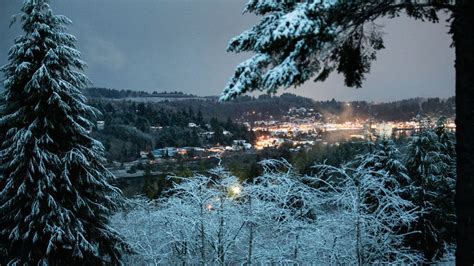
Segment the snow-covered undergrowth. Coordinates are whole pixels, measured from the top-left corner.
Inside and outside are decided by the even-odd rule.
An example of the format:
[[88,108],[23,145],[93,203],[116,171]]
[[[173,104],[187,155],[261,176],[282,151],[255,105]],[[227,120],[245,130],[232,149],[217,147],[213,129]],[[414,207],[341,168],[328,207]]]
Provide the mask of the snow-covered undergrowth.
[[[405,236],[411,234],[410,227],[416,220],[418,210],[412,203],[401,198],[402,190],[397,187],[396,177],[383,170],[377,170],[360,163],[358,168],[320,166],[320,175],[311,177],[297,175],[286,161],[263,161],[264,173],[250,182],[241,182],[222,168],[212,169],[208,175],[199,175],[189,178],[178,178],[168,197],[155,201],[151,201],[141,198],[134,199],[127,210],[112,217],[112,226],[122,234],[132,247],[134,254],[124,256],[125,263],[131,265],[220,264],[307,264],[369,264],[376,263],[417,264],[423,259],[420,255],[402,245]],[[374,158],[361,158],[363,163]]]

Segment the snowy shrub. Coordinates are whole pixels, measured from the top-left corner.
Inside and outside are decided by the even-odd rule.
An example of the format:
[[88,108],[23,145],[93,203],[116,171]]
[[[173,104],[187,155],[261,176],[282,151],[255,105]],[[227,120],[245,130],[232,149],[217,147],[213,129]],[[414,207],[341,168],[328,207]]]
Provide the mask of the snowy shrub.
[[261,162],[265,172],[250,182],[243,183],[220,167],[213,169],[206,175],[198,175],[188,178],[172,177],[176,181],[167,198],[153,201],[134,199],[133,206],[128,211],[115,215],[112,225],[127,239],[135,253],[125,257],[125,262],[131,264],[266,264],[270,263],[297,264],[313,263],[322,264],[419,263],[420,255],[403,247],[405,235],[411,233],[400,229],[410,227],[417,217],[416,207],[410,202],[399,197],[403,190],[399,185],[398,174],[367,165],[378,165],[384,158],[381,154],[376,158],[368,156],[357,158],[358,166],[349,165],[339,168],[319,165],[320,175],[315,177],[298,175],[287,161],[268,160]]

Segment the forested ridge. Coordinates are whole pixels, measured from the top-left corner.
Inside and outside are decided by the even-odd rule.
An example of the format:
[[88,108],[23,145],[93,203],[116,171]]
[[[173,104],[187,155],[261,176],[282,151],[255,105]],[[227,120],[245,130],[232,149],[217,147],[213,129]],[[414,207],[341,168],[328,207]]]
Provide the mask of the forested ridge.
[[[243,125],[237,123],[228,117],[224,120],[219,120],[215,117],[204,116],[202,111],[190,108],[176,108],[155,103],[138,103],[130,101],[103,101],[91,100],[92,105],[98,108],[103,114],[101,118],[104,123],[104,127],[101,131],[95,126],[91,133],[105,145],[108,160],[125,161],[138,159],[140,151],[150,151],[154,149],[166,147],[198,147],[220,145],[231,145],[233,140],[242,139],[251,142],[255,139],[254,134]],[[212,132],[212,135],[206,135],[206,132]]]
[[[288,114],[290,108],[311,108],[327,117],[337,117],[341,121],[351,121],[355,119],[365,120],[369,118],[384,121],[406,121],[414,118],[418,115],[432,116],[437,117],[442,116],[453,117],[455,112],[455,97],[444,98],[415,98],[397,101],[379,103],[364,101],[338,101],[334,99],[323,101],[316,100],[293,94],[285,93],[279,96],[261,95],[257,97],[247,96],[242,96],[230,102],[218,102],[216,97],[185,96],[183,92],[173,92],[173,96],[186,98],[181,100],[170,100],[171,97],[165,96],[165,100],[158,102],[145,101],[146,105],[151,105],[166,109],[179,110],[186,110],[191,109],[195,112],[201,111],[204,117],[210,118],[215,117],[220,120],[226,120],[229,116],[233,119],[240,119],[244,117],[255,120],[272,118],[279,119]],[[108,89],[88,88],[84,94],[94,101],[112,102],[109,100],[120,101],[131,101],[126,97],[141,97],[145,99],[154,95],[171,95],[166,93],[150,93],[146,92]],[[128,96],[129,91],[135,96],[119,97],[123,92]],[[108,93],[100,93],[104,89]]]

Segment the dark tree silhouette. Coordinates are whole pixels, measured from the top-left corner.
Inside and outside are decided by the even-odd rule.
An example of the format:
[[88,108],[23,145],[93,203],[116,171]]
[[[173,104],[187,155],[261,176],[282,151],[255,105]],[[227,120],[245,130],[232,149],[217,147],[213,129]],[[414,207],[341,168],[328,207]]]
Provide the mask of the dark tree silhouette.
[[258,90],[273,93],[280,88],[300,85],[310,79],[323,82],[331,72],[336,71],[344,75],[346,85],[352,87],[361,87],[365,74],[369,73],[371,64],[376,58],[376,52],[384,47],[380,28],[373,22],[380,17],[395,18],[403,12],[415,19],[438,23],[438,12],[443,11],[450,13],[451,31],[456,59],[456,125],[457,180],[456,189],[457,241],[456,260],[459,265],[472,265],[474,261],[474,172],[474,162],[474,108],[474,78],[472,74],[474,67],[474,1],[464,0],[403,0],[343,1],[259,0],[249,0],[244,10],[263,16],[259,23],[231,40],[228,50],[234,52],[255,52],[254,56],[237,67],[234,75],[224,90],[220,100],[229,100],[247,92]]

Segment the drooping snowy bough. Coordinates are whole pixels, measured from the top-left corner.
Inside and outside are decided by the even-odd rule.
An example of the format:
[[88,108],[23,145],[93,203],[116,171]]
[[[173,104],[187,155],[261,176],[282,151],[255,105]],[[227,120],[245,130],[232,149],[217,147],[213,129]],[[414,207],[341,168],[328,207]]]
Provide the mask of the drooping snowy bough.
[[325,0],[308,1],[288,0],[248,0],[244,12],[253,13],[262,17],[259,22],[230,41],[227,50],[234,53],[251,52],[255,55],[238,65],[233,75],[221,95],[221,100],[229,100],[241,95],[255,90],[270,93],[276,93],[278,89],[301,85],[308,80],[323,81],[334,71],[344,75],[346,85],[353,87],[361,87],[365,76],[370,70],[371,64],[376,58],[377,51],[384,48],[382,29],[374,21],[379,18],[399,16],[402,12],[413,18],[434,22],[438,21],[438,10],[451,11],[455,8],[451,0],[431,1],[405,1],[395,0],[373,1],[347,1]]

